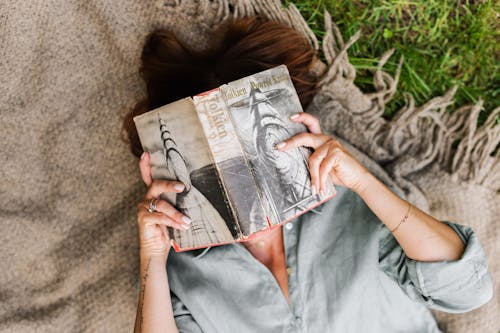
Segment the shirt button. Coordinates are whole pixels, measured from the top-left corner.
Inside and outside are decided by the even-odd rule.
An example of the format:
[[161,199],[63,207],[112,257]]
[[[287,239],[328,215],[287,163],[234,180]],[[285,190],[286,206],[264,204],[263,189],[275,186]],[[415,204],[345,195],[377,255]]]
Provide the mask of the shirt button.
[[288,230],[291,230],[293,228],[293,224],[289,222],[285,224],[285,228]]
[[289,276],[292,272],[292,267],[287,267],[286,270]]

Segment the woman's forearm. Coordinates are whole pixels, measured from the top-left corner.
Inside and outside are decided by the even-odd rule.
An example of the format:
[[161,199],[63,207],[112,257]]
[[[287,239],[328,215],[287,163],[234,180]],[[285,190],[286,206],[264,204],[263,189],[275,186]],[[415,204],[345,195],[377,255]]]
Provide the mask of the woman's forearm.
[[400,198],[375,177],[363,166],[353,156],[339,141],[329,135],[322,134],[319,119],[305,112],[301,112],[290,117],[291,120],[305,124],[310,132],[302,132],[276,145],[276,150],[285,151],[302,146],[314,148],[314,152],[309,158],[309,166],[311,177],[312,189],[325,189],[328,177],[337,185],[342,185],[355,191],[390,230],[394,230],[393,234],[407,256],[415,260],[424,261],[431,261],[454,260],[461,258],[464,250],[464,244],[458,235],[452,228],[413,206],[408,219],[395,230],[403,216],[407,215],[408,203]]
[[161,257],[141,254],[140,261],[140,285],[139,302],[137,312],[134,332],[137,333],[149,332],[178,333],[173,313],[167,275],[165,264],[166,259]]
[[[408,257],[415,260],[424,261],[456,260],[462,257],[464,249],[464,244],[457,234],[452,228],[420,210],[416,207],[412,205],[410,213],[406,221],[401,224],[393,233],[396,239]],[[359,190],[356,191],[375,214],[385,225],[389,230],[393,230],[399,223],[408,210],[408,202],[402,199],[394,193],[386,186],[374,176],[370,173],[366,173],[362,185]]]

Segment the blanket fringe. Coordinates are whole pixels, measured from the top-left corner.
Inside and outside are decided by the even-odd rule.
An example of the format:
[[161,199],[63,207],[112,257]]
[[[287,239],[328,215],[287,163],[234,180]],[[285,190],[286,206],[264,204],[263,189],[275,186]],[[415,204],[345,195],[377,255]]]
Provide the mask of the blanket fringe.
[[[455,181],[459,179],[498,190],[500,186],[498,147],[500,140],[500,126],[496,123],[500,113],[500,108],[495,108],[481,128],[477,127],[479,113],[482,109],[483,102],[481,101],[474,105],[466,105],[451,112],[447,109],[452,103],[457,87],[453,87],[442,96],[436,97],[421,106],[416,106],[413,96],[405,93],[406,103],[390,121],[382,118],[385,106],[395,94],[401,71],[403,60],[401,56],[394,78],[382,69],[395,50],[391,49],[382,55],[374,76],[375,93],[362,94],[372,102],[360,112],[346,109],[356,121],[366,124],[366,132],[362,133],[365,144],[358,147],[366,152],[384,150],[383,158],[378,158],[377,162],[389,162],[389,168],[400,181],[434,163],[438,164],[441,169],[451,174]],[[328,86],[340,75],[352,84],[355,77],[355,69],[349,62],[346,51],[360,36],[359,30],[345,44],[338,28],[333,22],[329,13],[325,11],[325,27],[326,33],[323,39],[323,51],[327,64],[327,69],[321,80],[321,84]],[[321,89],[328,90],[332,86]],[[458,141],[458,146],[454,147]]]

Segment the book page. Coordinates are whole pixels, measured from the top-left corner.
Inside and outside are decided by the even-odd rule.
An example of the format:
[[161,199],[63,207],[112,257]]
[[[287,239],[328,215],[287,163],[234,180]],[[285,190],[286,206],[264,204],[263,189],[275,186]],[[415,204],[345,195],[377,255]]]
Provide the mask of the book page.
[[260,230],[267,229],[268,225],[265,213],[258,195],[258,191],[249,166],[246,161],[240,144],[229,116],[226,105],[218,88],[193,97],[194,104],[211,150],[217,168],[221,177],[222,183],[231,207],[238,222],[241,232],[241,236],[244,237]]
[[291,219],[331,197],[336,193],[333,184],[330,180],[328,190],[324,198],[319,194],[312,195],[310,184],[310,175],[308,165],[308,159],[311,153],[310,149],[303,147],[294,148],[283,152],[274,148],[276,144],[301,132],[308,131],[303,124],[290,121],[289,116],[303,110],[285,64],[277,67],[234,81],[220,87],[222,95],[227,104],[232,121],[252,170],[263,201],[263,205],[272,224],[278,224]]
[[174,243],[175,250],[182,250],[205,247],[210,245],[231,242],[239,236],[239,230],[222,188],[212,155],[191,98],[185,98],[141,115],[134,118],[143,149],[149,152],[151,157],[151,170],[153,179],[179,180],[185,184],[186,188],[182,193],[163,193],[162,198],[174,206],[181,212],[192,219],[191,227],[187,230],[168,228],[170,236]]

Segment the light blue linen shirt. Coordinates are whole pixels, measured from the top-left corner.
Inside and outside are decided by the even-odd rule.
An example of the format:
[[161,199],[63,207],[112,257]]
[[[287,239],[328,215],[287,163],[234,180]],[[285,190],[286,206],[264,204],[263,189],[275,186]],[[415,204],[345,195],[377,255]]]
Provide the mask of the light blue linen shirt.
[[493,289],[485,255],[476,236],[470,227],[444,221],[454,229],[466,245],[465,251],[460,259],[455,261],[423,262],[408,258],[391,233],[355,192],[343,187],[337,187],[337,195],[327,202],[289,222],[282,227],[286,262],[289,273],[289,306],[273,274],[239,243],[180,253],[170,252],[167,267],[175,319],[180,332],[233,333],[260,332],[441,332],[428,308],[454,313],[465,312],[483,305],[492,298]]

